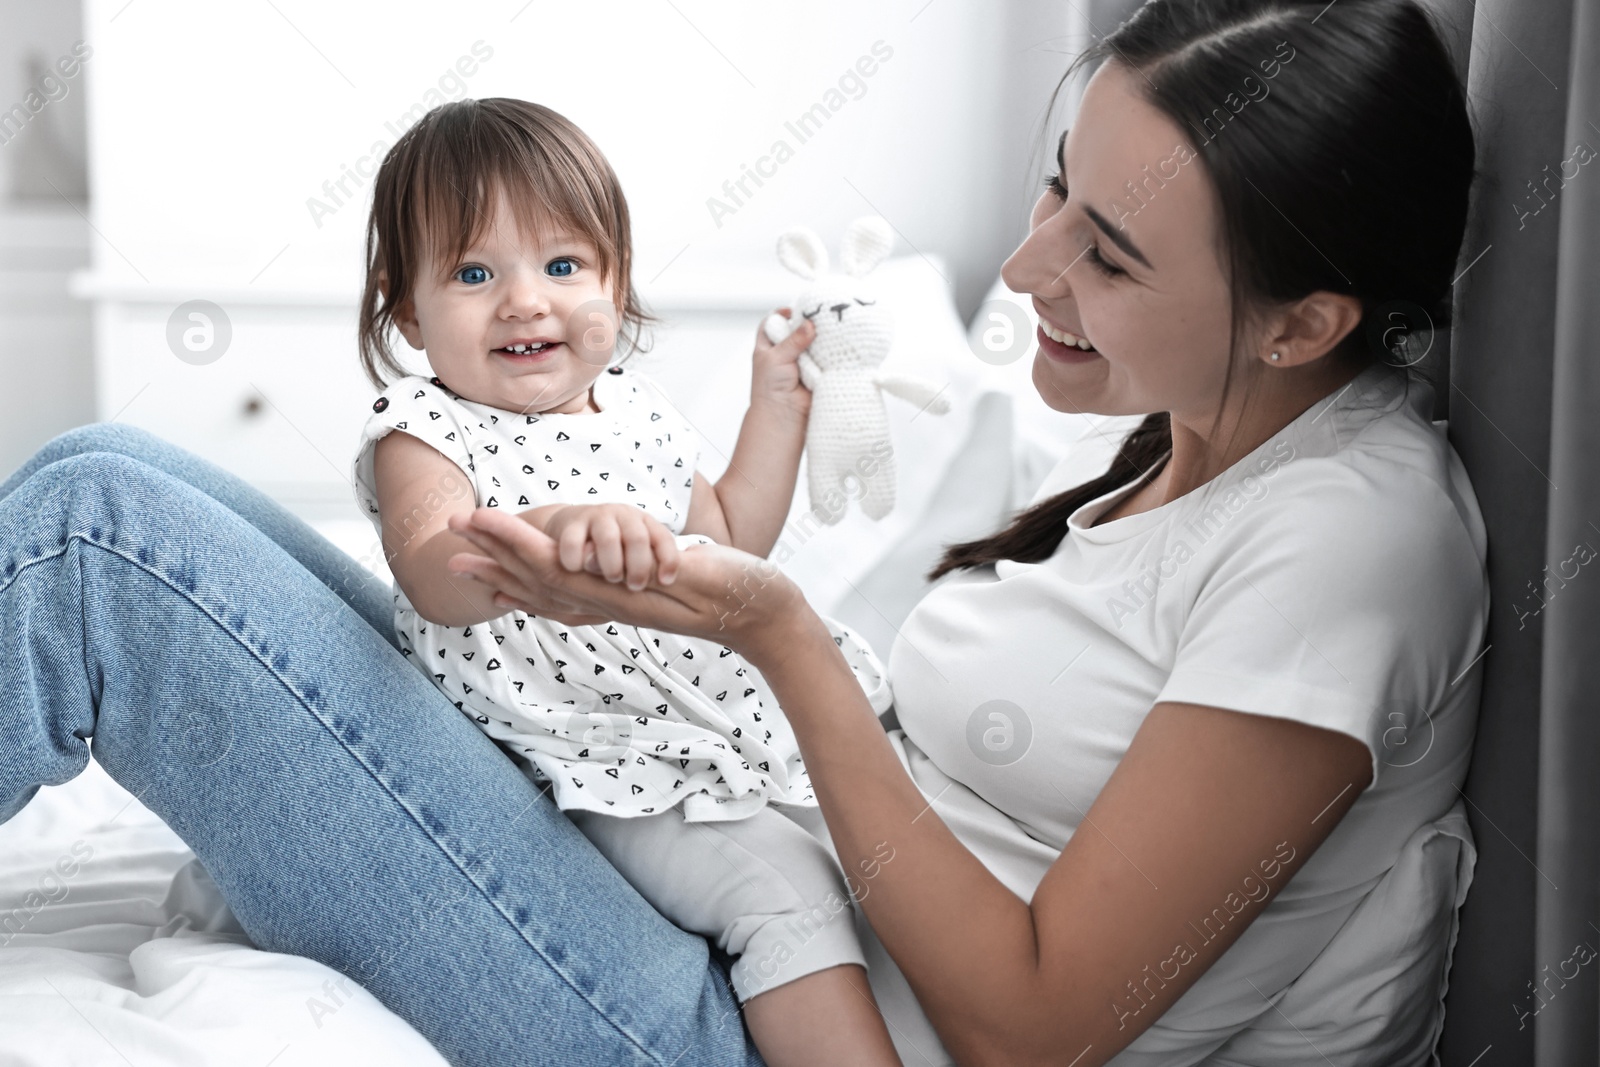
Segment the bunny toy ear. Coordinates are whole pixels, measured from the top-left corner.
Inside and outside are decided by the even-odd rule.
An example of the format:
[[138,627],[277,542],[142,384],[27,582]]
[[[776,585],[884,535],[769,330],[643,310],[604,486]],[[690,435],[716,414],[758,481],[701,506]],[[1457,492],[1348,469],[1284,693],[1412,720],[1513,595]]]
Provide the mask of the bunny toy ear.
[[870,271],[886,258],[894,243],[894,230],[881,216],[866,216],[857,219],[847,227],[841,244],[840,267],[846,274],[858,277]]
[[777,243],[777,258],[784,267],[804,279],[814,279],[828,270],[828,254],[819,236],[809,228],[797,225],[781,235]]

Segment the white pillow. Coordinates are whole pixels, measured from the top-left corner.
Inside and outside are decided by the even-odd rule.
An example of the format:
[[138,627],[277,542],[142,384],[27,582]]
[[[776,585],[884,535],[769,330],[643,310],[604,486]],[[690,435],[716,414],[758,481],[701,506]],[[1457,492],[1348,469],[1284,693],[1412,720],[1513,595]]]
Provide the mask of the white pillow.
[[[918,374],[949,385],[943,395],[951,401],[951,411],[939,416],[890,395],[884,398],[898,473],[895,509],[881,520],[867,519],[853,500],[839,524],[826,527],[811,516],[803,466],[788,522],[771,556],[801,587],[817,610],[829,613],[843,601],[855,598],[862,579],[912,530],[932,500],[948,467],[955,461],[971,421],[976,399],[972,378],[972,360],[940,261],[914,255],[891,258],[875,269],[871,279],[881,301],[889,302],[894,314],[894,340],[883,370]],[[876,650],[887,652],[887,645],[869,639]]]
[[[1328,1063],[1340,1067],[1375,1064],[1411,1067],[1440,1063],[1434,1050],[1442,1029],[1449,968],[1458,933],[1460,908],[1472,881],[1477,851],[1461,799],[1445,816],[1418,829],[1402,847],[1396,861],[1345,922],[1329,944],[1269,1009],[1204,1062],[1207,1067],[1235,1067],[1263,1063]],[[1389,945],[1390,953],[1377,976],[1373,975],[1373,945]]]
[[[914,486],[878,531],[858,520],[848,531],[874,552],[871,569],[851,579],[840,600],[828,601],[835,613],[885,656],[900,623],[930,586],[922,576],[941,556],[946,545],[999,531],[1015,512],[1043,494],[1047,479],[1053,491],[1072,487],[1103,474],[1122,439],[1143,416],[1099,416],[1057,412],[1044,404],[1031,380],[1037,321],[1028,298],[1013,293],[997,278],[958,345],[943,340],[924,351],[938,354],[935,363],[918,368],[949,380],[953,411],[943,418],[920,416],[894,444],[902,461],[902,486]],[[925,344],[915,333],[899,340]]]

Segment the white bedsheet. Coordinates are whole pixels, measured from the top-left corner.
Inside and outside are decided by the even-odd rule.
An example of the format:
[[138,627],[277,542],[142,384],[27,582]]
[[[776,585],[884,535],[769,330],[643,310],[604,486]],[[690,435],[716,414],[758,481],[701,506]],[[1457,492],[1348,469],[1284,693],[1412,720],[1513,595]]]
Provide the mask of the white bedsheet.
[[253,949],[194,856],[160,820],[92,762],[84,773],[64,786],[47,788],[0,830],[0,1067],[223,1065],[245,1067],[373,1064],[442,1067],[445,1062],[418,1033],[352,982],[336,988],[338,973],[304,958]]

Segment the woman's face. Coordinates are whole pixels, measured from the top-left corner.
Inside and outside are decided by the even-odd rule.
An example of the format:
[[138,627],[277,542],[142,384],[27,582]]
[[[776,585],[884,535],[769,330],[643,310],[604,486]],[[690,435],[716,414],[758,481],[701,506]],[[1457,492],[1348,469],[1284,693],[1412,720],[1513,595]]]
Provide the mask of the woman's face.
[[[1176,419],[1198,422],[1217,412],[1229,357],[1229,290],[1218,237],[1218,212],[1212,182],[1184,131],[1143,99],[1136,88],[1141,75],[1114,61],[1103,64],[1086,87],[1077,119],[1058,149],[1059,187],[1047,189],[1033,208],[1030,234],[1002,267],[1002,279],[1015,292],[1029,294],[1042,323],[1031,378],[1045,402],[1056,410],[1116,415],[1171,411]],[[1092,352],[1051,338],[1047,330],[1089,340]]]

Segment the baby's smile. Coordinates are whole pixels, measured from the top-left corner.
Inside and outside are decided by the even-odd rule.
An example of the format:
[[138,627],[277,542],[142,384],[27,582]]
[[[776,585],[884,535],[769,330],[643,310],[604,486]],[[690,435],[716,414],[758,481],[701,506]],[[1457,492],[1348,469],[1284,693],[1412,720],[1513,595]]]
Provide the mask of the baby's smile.
[[530,364],[540,362],[553,355],[563,342],[549,339],[515,340],[490,350],[492,354],[517,364]]

